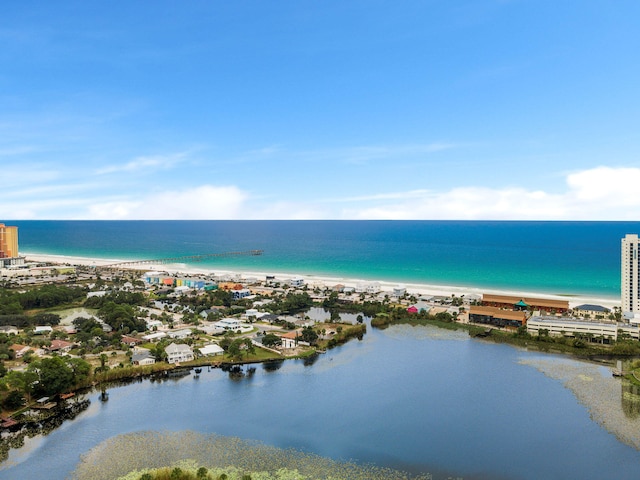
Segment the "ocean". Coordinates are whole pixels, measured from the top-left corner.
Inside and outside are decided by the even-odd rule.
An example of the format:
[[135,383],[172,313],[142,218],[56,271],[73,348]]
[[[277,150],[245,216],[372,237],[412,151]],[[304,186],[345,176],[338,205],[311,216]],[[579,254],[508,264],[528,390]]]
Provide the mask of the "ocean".
[[616,298],[620,291],[620,239],[627,233],[640,233],[640,222],[450,221],[4,221],[9,225],[18,225],[20,253],[65,255],[112,259],[154,259],[261,249],[265,253],[260,256],[235,256],[210,258],[200,265],[211,269],[298,274],[424,284],[547,293],[557,295],[578,295]]

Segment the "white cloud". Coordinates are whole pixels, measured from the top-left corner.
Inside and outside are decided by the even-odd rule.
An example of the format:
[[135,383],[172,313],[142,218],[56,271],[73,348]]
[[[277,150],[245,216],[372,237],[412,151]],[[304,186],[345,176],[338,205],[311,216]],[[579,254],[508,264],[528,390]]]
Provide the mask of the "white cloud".
[[191,220],[200,219],[232,219],[237,218],[241,215],[243,205],[247,197],[246,193],[234,186],[217,186],[206,185],[179,191],[168,191],[160,193],[154,193],[135,200],[120,200],[97,203],[89,206],[86,218],[91,219],[187,219]]
[[119,172],[133,172],[148,169],[168,169],[172,168],[179,163],[184,161],[188,154],[187,152],[179,152],[181,153],[163,155],[149,156],[142,156],[134,158],[132,161],[122,165],[114,165],[99,169],[96,173],[100,175],[105,174],[109,174]]
[[[372,206],[344,208],[341,218],[370,219],[483,219],[508,220],[637,220],[640,216],[640,168],[597,167],[567,175],[566,179],[567,189],[562,193],[553,193],[521,187],[490,188],[484,187],[461,187],[442,192],[418,190],[344,199],[345,202],[376,202]],[[386,202],[386,200],[398,200],[395,202]]]
[[603,166],[570,174],[567,178],[567,183],[576,199],[589,202],[603,202],[608,205],[623,207],[627,206],[631,207],[640,205],[640,168],[615,168]]
[[[357,195],[347,198],[322,200],[303,196],[294,201],[286,200],[272,193],[246,191],[234,185],[219,186],[208,185],[158,192],[117,193],[112,191],[108,196],[98,193],[99,189],[73,189],[71,185],[48,189],[41,186],[24,189],[25,195],[7,192],[0,194],[0,217],[10,218],[95,219],[376,219],[428,219],[561,220],[637,220],[640,216],[640,168],[597,167],[568,174],[565,179],[566,187],[564,191],[554,192],[523,186],[513,186],[500,188],[464,186],[442,191],[425,189]],[[86,197],[83,192],[91,190],[95,198]]]

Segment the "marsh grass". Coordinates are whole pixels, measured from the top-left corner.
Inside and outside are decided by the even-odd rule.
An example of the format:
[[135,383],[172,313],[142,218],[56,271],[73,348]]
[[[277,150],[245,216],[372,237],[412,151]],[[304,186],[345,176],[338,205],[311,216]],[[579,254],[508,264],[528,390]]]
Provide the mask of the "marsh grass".
[[233,437],[225,437],[214,434],[205,434],[191,431],[169,432],[146,431],[120,435],[107,440],[85,454],[71,477],[75,480],[112,480],[118,478],[137,480],[151,469],[166,469],[170,472],[177,467],[186,472],[197,472],[198,468],[205,467],[213,480],[224,472],[230,480],[242,480],[244,475],[250,475],[252,480],[314,480],[318,479],[349,480],[423,480],[432,478],[429,474],[416,476],[400,471],[368,465],[360,465],[350,462],[341,462],[291,449],[282,449]]

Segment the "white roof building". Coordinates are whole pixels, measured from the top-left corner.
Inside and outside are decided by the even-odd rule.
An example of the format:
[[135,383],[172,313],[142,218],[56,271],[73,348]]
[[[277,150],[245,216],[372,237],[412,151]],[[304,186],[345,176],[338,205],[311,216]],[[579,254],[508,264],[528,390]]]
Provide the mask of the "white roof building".
[[405,285],[398,285],[393,288],[393,295],[397,297],[401,297],[406,294],[407,290]]
[[214,326],[221,328],[225,330],[237,330],[241,328],[241,323],[239,319],[233,318],[224,318],[214,323]]
[[361,293],[376,294],[381,291],[381,286],[379,282],[364,282],[356,284],[355,293]]
[[163,332],[156,332],[149,334],[142,337],[143,340],[152,341],[156,341],[161,339],[167,336],[167,334]]
[[167,359],[168,363],[172,363],[192,361],[194,359],[194,355],[192,350],[190,346],[185,344],[180,344],[172,343],[164,349],[167,354]]
[[159,320],[146,320],[146,324],[148,329],[152,329],[154,327],[160,328],[163,327],[163,323]]
[[53,330],[51,326],[36,326],[34,329],[34,334],[38,334],[51,333]]
[[192,330],[188,328],[183,329],[171,331],[168,332],[168,336],[171,338],[179,339],[183,339],[188,337],[192,335]]
[[218,345],[216,344],[208,344],[210,345],[206,345],[203,347],[199,348],[200,353],[204,356],[212,356],[221,355],[224,353],[224,349]]

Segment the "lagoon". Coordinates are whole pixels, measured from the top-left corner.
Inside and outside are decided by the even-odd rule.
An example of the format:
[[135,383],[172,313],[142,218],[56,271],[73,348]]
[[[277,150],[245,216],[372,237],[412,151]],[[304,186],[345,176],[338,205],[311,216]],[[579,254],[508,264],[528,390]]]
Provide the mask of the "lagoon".
[[[583,395],[580,402],[562,378],[547,374],[535,367],[541,360],[561,367],[570,365],[600,393],[599,383],[612,381],[610,369],[576,360],[531,352],[471,339],[464,333],[428,327],[395,326],[383,331],[369,329],[362,341],[353,341],[308,361],[285,361],[275,367],[259,366],[253,376],[233,380],[221,369],[205,370],[197,381],[192,376],[160,382],[144,381],[110,389],[108,402],[99,402],[99,392],[90,394],[92,403],[88,410],[46,437],[33,439],[21,450],[12,452],[0,473],[0,478],[37,478],[45,470],[49,479],[69,478],[83,454],[110,437],[130,432],[191,430],[258,441],[281,448],[292,448],[339,460],[352,460],[419,473],[432,473],[434,478],[461,477],[468,479],[640,478],[640,453],[633,445],[640,445],[640,421],[637,415],[622,406],[622,387],[609,390],[605,399],[595,395],[598,404],[589,408]],[[626,423],[632,437],[623,442],[600,424],[607,421],[590,415],[603,405]]]

